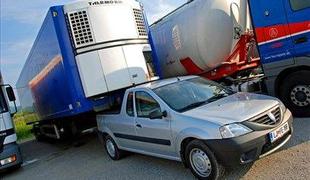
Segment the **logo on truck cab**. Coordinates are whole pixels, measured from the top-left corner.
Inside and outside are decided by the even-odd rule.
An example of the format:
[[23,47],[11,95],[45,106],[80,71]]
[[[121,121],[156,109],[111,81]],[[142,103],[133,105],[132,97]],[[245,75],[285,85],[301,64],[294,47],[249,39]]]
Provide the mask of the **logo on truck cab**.
[[269,31],[269,36],[272,38],[276,38],[278,35],[278,30],[275,28],[271,28]]
[[122,1],[118,0],[113,0],[115,1],[111,0],[105,0],[107,1],[101,0],[103,1],[92,1],[87,3],[91,6],[97,5],[110,4],[117,4],[124,3]]

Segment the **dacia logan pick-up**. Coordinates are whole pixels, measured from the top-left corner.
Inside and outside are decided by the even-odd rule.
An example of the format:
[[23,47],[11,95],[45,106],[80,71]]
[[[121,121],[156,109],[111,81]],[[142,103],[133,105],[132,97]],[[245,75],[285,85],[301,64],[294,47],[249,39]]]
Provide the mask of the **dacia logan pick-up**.
[[292,132],[292,113],[276,98],[264,95],[239,92],[234,92],[216,83],[197,76],[186,76],[152,82],[127,89],[124,96],[119,112],[112,114],[103,114],[97,116],[98,129],[104,142],[107,153],[114,161],[121,158],[124,151],[134,152],[183,162],[185,166],[190,168],[193,174],[200,179],[218,179],[221,175],[225,166],[231,166],[249,163],[270,154],[280,148],[290,139]]

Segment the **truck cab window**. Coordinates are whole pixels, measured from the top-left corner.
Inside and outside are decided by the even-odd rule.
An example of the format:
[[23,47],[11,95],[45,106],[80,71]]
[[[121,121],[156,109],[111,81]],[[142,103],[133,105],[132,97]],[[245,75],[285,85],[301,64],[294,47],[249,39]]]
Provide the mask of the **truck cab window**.
[[1,87],[0,92],[0,113],[2,113],[8,111],[7,104],[6,103],[2,89]]
[[290,0],[290,3],[293,10],[296,11],[308,8],[310,8],[310,1],[308,0]]
[[160,106],[156,100],[151,96],[148,93],[144,92],[136,92],[136,109],[138,117],[149,117],[149,114],[154,111],[156,110],[160,110]]
[[133,117],[134,116],[133,103],[133,94],[131,91],[128,95],[126,105],[126,111],[128,115]]

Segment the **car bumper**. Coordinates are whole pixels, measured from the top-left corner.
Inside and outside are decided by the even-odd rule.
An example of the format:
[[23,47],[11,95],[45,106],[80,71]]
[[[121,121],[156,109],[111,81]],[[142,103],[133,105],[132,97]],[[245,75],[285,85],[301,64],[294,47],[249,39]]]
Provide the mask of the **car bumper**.
[[3,150],[0,154],[0,161],[1,161],[8,158],[13,157],[11,158],[16,159],[14,161],[10,163],[4,164],[2,165],[0,162],[0,170],[3,170],[10,167],[16,166],[22,164],[22,158],[19,146],[15,143],[11,143],[11,144],[4,145]]
[[[209,140],[205,140],[205,142],[208,146],[213,151],[220,162],[225,166],[232,166],[250,163],[258,159],[268,155],[274,152],[284,145],[290,138],[293,132],[292,121],[293,123],[293,118],[291,113],[288,109],[285,113],[281,124],[275,128],[261,131],[254,131],[248,134],[239,137],[227,139]],[[270,141],[268,134],[276,129],[280,126],[286,123],[287,121],[290,128],[289,132],[279,139],[272,143]]]

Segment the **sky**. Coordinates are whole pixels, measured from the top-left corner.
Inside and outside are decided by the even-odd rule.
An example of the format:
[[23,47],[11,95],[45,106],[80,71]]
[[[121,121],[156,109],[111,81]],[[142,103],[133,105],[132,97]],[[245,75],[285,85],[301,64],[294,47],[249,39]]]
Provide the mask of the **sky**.
[[[0,41],[0,64],[1,72],[5,82],[10,84],[15,87],[16,82],[30,50],[49,7],[55,5],[65,4],[69,2],[73,2],[76,0],[13,0],[0,0],[0,27],[1,32]],[[150,24],[187,1],[188,0],[138,0],[143,4],[149,23]]]

